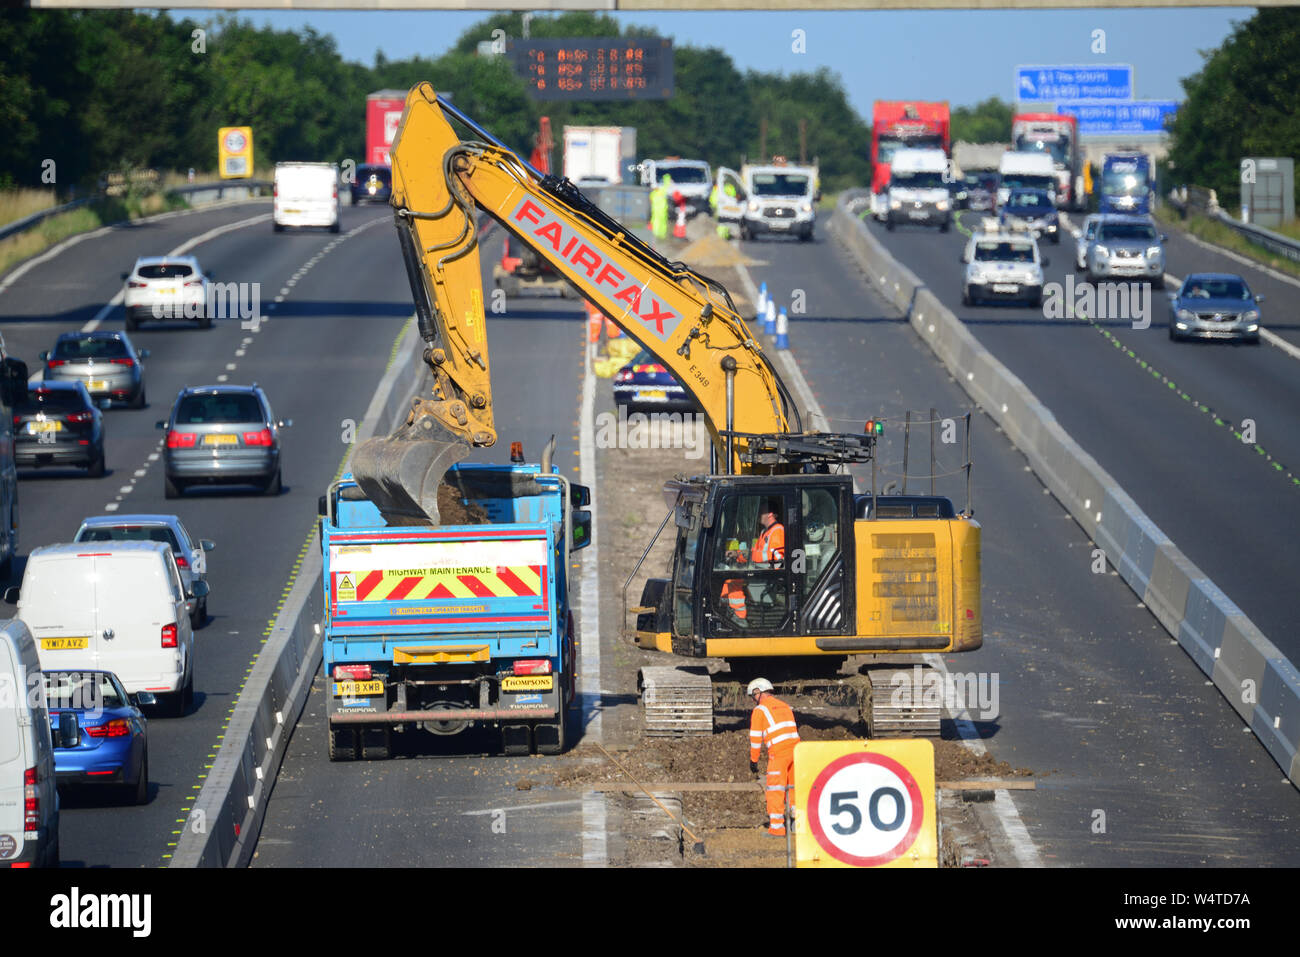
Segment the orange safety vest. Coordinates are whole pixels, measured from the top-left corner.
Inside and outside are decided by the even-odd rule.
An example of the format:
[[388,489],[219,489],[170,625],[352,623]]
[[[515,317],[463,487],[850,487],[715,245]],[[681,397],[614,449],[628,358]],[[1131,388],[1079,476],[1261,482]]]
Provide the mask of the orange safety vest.
[[751,553],[752,560],[759,562],[783,561],[785,548],[783,525],[779,522],[775,522],[758,535]]
[[789,705],[769,694],[754,708],[751,717],[750,742],[750,762],[758,762],[762,747],[766,745],[770,758],[774,756],[784,756],[792,752],[794,747],[800,740],[793,712]]
[[747,617],[746,594],[743,579],[728,579],[723,582],[721,593],[721,597],[727,600],[730,609],[736,617],[743,620]]

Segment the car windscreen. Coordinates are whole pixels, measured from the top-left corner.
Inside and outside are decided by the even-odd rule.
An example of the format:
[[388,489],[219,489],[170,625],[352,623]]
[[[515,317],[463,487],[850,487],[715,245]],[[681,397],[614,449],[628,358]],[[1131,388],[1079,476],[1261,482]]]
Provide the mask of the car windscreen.
[[802,196],[808,192],[808,177],[803,175],[761,173],[752,175],[752,194],[762,196]]
[[1102,240],[1137,241],[1155,243],[1157,239],[1157,235],[1153,226],[1141,223],[1102,223],[1098,232],[1098,238]]
[[691,166],[667,166],[656,164],[656,171],[660,178],[665,175],[670,176],[674,184],[699,184],[709,182],[707,171],[703,168]]
[[88,337],[59,339],[52,353],[52,358],[70,360],[92,358],[119,358],[128,356],[126,345],[122,340],[115,338],[97,338]]
[[35,415],[41,413],[49,415],[61,415],[85,410],[87,405],[78,391],[67,389],[34,389],[29,391],[16,402],[13,412],[18,415]]
[[51,710],[61,709],[95,711],[123,706],[127,704],[109,674],[102,672],[50,671],[44,673],[47,707]]
[[160,542],[168,545],[175,554],[181,551],[175,535],[169,527],[154,525],[121,525],[123,526],[93,527],[82,528],[75,541],[80,542],[134,541]]
[[368,182],[373,179],[380,183],[387,185],[391,182],[391,171],[386,168],[362,167],[359,172],[359,180],[363,183]]
[[1250,291],[1243,281],[1236,279],[1189,279],[1185,284],[1180,294],[1182,298],[1209,299],[1233,299],[1248,300],[1252,298]]
[[1044,174],[1022,174],[1009,172],[1001,175],[1001,186],[1011,188],[1020,187],[1040,189],[1045,189],[1055,186],[1056,182],[1055,177]]
[[1032,246],[1025,244],[1002,241],[976,242],[975,261],[1015,262],[1032,263],[1034,259]]
[[1047,197],[1038,193],[1012,193],[1005,206],[1009,211],[1036,212],[1040,213],[1049,211],[1054,208]]
[[915,189],[947,188],[948,184],[945,180],[943,172],[931,171],[894,171],[891,177],[892,185],[904,188]]
[[259,401],[255,395],[244,393],[240,394],[197,395],[183,396],[178,403],[175,416],[175,425],[194,425],[210,423],[239,423],[262,422],[263,416]]
[[193,272],[192,267],[185,264],[156,264],[152,265],[142,265],[135,271],[139,277],[145,279],[177,279],[189,277]]

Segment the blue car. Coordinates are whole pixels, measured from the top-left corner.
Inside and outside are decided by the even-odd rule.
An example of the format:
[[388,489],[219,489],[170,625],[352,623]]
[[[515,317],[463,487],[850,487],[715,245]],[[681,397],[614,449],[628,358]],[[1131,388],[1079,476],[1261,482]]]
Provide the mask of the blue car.
[[1174,340],[1185,338],[1239,339],[1258,344],[1261,318],[1259,306],[1265,297],[1254,295],[1243,278],[1234,274],[1210,273],[1195,273],[1187,276],[1178,291],[1170,294],[1169,337]]
[[148,781],[147,721],[138,704],[153,704],[153,696],[145,692],[132,699],[114,673],[105,671],[67,670],[43,672],[49,713],[52,725],[57,728],[64,713],[76,716],[78,734],[72,747],[55,747],[55,774],[58,785],[110,785],[132,804],[147,803]]
[[1031,189],[1012,189],[1000,213],[1000,223],[1006,229],[1022,229],[1046,236],[1054,245],[1060,242],[1060,229],[1059,216],[1051,196],[1045,190]]
[[694,402],[670,372],[649,352],[643,350],[621,368],[613,379],[613,392],[616,403],[622,407],[650,406],[656,408],[672,408],[689,411],[696,409]]

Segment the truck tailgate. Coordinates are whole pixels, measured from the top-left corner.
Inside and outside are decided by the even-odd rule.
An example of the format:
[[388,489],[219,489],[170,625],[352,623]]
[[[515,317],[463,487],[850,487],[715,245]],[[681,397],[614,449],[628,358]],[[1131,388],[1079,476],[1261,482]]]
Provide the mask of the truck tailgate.
[[463,640],[470,634],[489,640],[496,633],[551,633],[554,613],[549,597],[554,585],[545,526],[515,526],[493,532],[481,526],[461,531],[416,531],[396,535],[389,529],[383,535],[343,534],[329,537],[327,573],[328,610],[333,638],[392,636],[446,636]]

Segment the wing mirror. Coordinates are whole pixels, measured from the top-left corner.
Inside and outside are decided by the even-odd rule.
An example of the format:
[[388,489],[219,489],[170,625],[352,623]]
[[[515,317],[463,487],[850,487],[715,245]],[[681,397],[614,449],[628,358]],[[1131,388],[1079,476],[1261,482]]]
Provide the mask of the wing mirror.
[[570,506],[577,509],[590,505],[591,500],[590,489],[585,486],[577,484],[570,484]]
[[3,598],[6,603],[10,604],[14,604],[18,603],[20,591],[18,586],[10,586],[5,590]]
[[157,702],[155,695],[151,692],[145,691],[141,691],[132,696],[137,706],[154,706]]
[[1044,257],[1041,260],[1041,265],[1044,269],[1048,267],[1052,264],[1050,258]]
[[285,428],[292,427],[293,423],[293,419],[286,419],[280,420],[276,423],[277,428]]
[[57,731],[57,747],[64,749],[73,748],[78,745],[80,736],[79,722],[76,713],[65,711],[60,713]]
[[199,541],[201,549],[205,552],[209,552],[215,549],[215,543],[211,540],[203,539]]
[[1256,304],[1262,304],[1265,300],[1266,297],[1263,295],[1257,295],[1254,297]]
[[571,549],[577,550],[585,547],[591,543],[592,521],[592,514],[590,510],[583,509],[572,512],[572,532]]

